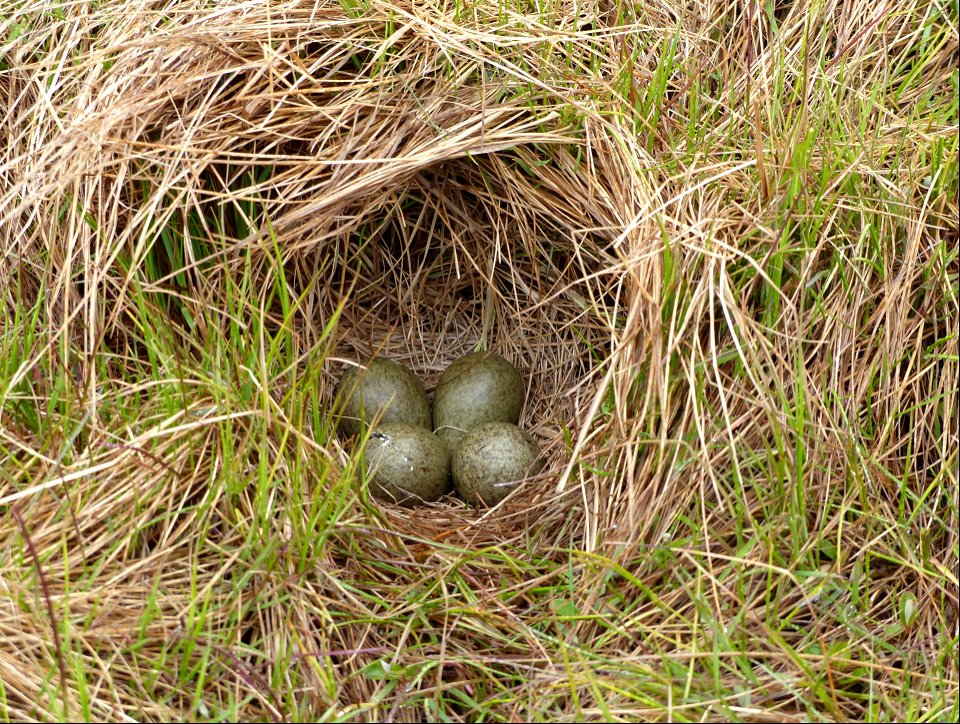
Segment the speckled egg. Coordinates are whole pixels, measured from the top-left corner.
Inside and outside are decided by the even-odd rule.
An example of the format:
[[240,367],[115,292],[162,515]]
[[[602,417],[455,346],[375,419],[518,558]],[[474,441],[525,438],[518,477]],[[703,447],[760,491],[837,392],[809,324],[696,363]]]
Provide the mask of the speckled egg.
[[524,403],[525,388],[523,380],[516,368],[503,358],[488,352],[479,352],[466,355],[453,362],[443,373],[434,392],[433,409],[433,420],[435,433],[443,439],[451,453],[455,452],[465,434],[479,425],[489,422],[502,422],[517,423]]
[[342,376],[337,393],[343,404],[339,422],[340,429],[347,435],[358,434],[361,429],[361,419],[369,423],[379,416],[380,424],[400,422],[431,429],[431,410],[424,385],[413,372],[395,361],[383,358],[376,358],[363,367],[351,367]]
[[456,490],[465,501],[473,505],[494,505],[504,498],[527,476],[535,473],[540,469],[539,446],[531,436],[512,423],[499,422],[481,424],[464,436],[452,457],[451,469]]
[[379,426],[371,433],[365,449],[365,469],[369,478],[369,491],[380,499],[407,506],[436,501],[450,490],[450,457],[442,441],[427,429],[403,423],[387,423]]

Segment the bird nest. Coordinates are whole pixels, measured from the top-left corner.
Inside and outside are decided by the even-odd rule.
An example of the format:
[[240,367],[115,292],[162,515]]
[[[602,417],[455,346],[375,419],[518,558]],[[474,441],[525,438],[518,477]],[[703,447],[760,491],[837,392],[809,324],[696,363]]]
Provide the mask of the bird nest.
[[[272,329],[295,328],[301,370],[322,359],[323,371],[312,390],[321,414],[303,424],[324,420],[342,364],[380,354],[403,362],[431,387],[452,359],[478,349],[494,351],[518,366],[528,385],[521,423],[543,445],[544,470],[490,514],[447,501],[413,511],[383,508],[395,525],[435,536],[468,528],[483,540],[516,534],[536,523],[565,525],[572,514],[591,546],[613,527],[642,528],[644,497],[637,480],[645,458],[629,439],[651,399],[640,379],[651,364],[659,329],[660,235],[652,220],[657,209],[636,165],[643,155],[621,128],[585,107],[574,118],[557,110],[572,106],[554,90],[530,103],[531,83],[485,63],[482,51],[452,59],[414,31],[387,46],[381,45],[386,20],[372,15],[329,27],[324,38],[277,34],[278,56],[264,59],[260,36],[250,30],[224,35],[221,18],[210,18],[198,38],[159,35],[111,57],[112,73],[124,83],[89,83],[86,99],[42,164],[35,195],[78,198],[97,220],[96,240],[108,239],[99,295],[111,311],[104,315],[104,341],[119,347],[129,335],[122,318],[131,283],[124,269],[154,269],[145,289],[177,304],[161,305],[191,344],[205,344],[205,319],[244,273],[259,291],[264,323]],[[82,287],[69,286],[51,311],[56,319],[74,322],[74,341],[83,338]],[[327,456],[344,469],[355,454],[323,424],[309,432]],[[289,315],[272,291],[280,277],[294,303]]]

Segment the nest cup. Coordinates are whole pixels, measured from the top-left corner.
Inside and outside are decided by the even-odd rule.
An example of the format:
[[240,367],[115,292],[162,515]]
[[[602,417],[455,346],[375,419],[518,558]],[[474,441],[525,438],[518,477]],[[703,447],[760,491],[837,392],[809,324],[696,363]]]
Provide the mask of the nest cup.
[[[468,161],[442,162],[423,170],[358,211],[358,228],[318,245],[302,256],[301,264],[331,269],[329,277],[317,285],[311,297],[321,320],[342,304],[333,357],[361,361],[378,354],[401,362],[421,377],[431,395],[443,370],[458,357],[481,348],[503,356],[518,368],[527,387],[520,425],[543,446],[544,471],[507,502],[505,514],[548,497],[570,454],[563,442],[563,430],[578,432],[596,389],[595,359],[591,354],[608,342],[599,319],[606,301],[590,288],[589,275],[599,272],[604,240],[530,209],[523,201],[532,181],[507,152]],[[330,366],[329,389],[334,390],[343,366]]]

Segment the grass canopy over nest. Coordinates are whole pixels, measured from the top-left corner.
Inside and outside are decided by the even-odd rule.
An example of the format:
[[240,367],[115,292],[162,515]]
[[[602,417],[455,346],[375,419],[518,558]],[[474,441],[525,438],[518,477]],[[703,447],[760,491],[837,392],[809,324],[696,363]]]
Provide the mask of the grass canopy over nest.
[[[957,719],[958,712],[958,380],[958,14],[956,2],[535,2],[54,2],[0,3],[0,654],[0,716],[5,719],[430,721]],[[450,361],[476,349],[497,352],[519,368],[528,387],[520,424],[542,444],[545,467],[493,509],[473,509],[452,497],[405,509],[369,497],[360,444],[336,434],[336,384],[345,367],[379,354],[407,364],[431,390]]]

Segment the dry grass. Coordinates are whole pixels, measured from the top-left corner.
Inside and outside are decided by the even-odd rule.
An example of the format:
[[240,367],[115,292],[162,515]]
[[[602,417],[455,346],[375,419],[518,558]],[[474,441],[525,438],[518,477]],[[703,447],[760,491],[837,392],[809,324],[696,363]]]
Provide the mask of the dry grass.
[[[958,278],[957,5],[943,0],[648,3],[502,2],[102,2],[94,4],[0,1],[0,714],[4,719],[545,720],[956,720],[958,712]],[[523,423],[546,448],[546,470],[491,512],[449,501],[408,511],[368,500],[355,450],[331,433],[331,393],[344,361],[380,352],[412,366],[430,387],[452,358],[479,347],[510,358],[530,381]]]

